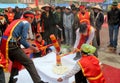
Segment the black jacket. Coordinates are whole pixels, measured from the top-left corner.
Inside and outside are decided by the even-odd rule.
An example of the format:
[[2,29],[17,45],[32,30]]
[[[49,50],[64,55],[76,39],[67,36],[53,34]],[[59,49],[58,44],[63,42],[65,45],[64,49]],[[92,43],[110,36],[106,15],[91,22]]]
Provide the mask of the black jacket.
[[94,15],[93,19],[94,18],[93,20],[94,24],[93,26],[98,30],[100,30],[102,25],[104,22],[104,14],[102,12],[96,13],[94,11],[93,17]]
[[120,10],[116,8],[116,9],[113,10],[112,8],[107,14],[108,20],[108,24],[111,25],[115,25],[120,23]]

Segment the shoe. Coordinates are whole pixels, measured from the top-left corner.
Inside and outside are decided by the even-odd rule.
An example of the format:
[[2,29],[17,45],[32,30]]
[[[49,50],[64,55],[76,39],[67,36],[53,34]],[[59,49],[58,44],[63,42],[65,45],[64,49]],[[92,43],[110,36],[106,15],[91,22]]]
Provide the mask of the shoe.
[[81,53],[79,52],[77,52],[75,58],[74,56],[73,60],[77,60],[81,58]]
[[18,79],[19,78],[14,78],[16,79],[10,79],[8,83],[16,83]]
[[118,53],[119,54],[120,56],[120,53]]
[[113,49],[113,52],[116,52],[117,48],[115,46]]
[[110,44],[106,47],[112,47],[114,46]]

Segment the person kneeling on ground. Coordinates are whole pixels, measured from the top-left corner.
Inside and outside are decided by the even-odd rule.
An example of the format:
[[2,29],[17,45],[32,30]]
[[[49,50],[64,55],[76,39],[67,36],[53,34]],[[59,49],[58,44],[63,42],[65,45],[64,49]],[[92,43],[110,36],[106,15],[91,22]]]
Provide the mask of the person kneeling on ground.
[[72,76],[76,74],[77,72],[82,71],[83,74],[86,78],[89,83],[105,83],[105,79],[101,70],[101,68],[99,64],[99,60],[92,54],[95,52],[96,48],[88,44],[83,44],[81,47],[81,51],[82,55],[81,59],[78,60],[78,61],[70,72],[69,72],[64,76],[57,79],[58,82],[62,82],[64,80],[62,79],[67,79]]

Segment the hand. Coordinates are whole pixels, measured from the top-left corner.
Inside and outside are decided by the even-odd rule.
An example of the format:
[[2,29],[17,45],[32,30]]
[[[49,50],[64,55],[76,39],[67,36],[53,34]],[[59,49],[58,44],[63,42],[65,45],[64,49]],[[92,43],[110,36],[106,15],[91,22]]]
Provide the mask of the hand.
[[75,48],[73,52],[73,53],[80,52],[80,49],[76,48]]
[[57,24],[56,27],[59,27]]
[[39,50],[36,46],[33,51],[35,52],[33,53],[38,53],[39,51]]
[[58,78],[57,80],[58,82],[62,82],[64,80],[62,78]]
[[33,51],[35,53],[39,52],[39,49],[37,47],[31,46],[30,47]]
[[100,68],[103,70],[104,67],[102,63],[100,66]]
[[76,53],[77,52],[77,48],[74,48],[73,53]]
[[77,52],[76,51],[75,47],[73,50],[73,53]]

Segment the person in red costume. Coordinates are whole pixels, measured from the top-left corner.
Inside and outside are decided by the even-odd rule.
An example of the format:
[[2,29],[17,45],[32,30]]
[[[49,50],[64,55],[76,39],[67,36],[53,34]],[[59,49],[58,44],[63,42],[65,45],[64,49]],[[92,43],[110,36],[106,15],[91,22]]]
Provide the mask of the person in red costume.
[[[78,15],[77,15],[79,19],[79,23],[81,23],[81,21],[84,21],[82,20],[87,21],[87,24],[93,26],[94,24],[93,19],[94,21],[93,16],[94,15],[90,12],[86,10],[86,6],[84,5],[80,5],[80,9],[79,7],[80,11],[79,13],[78,11]],[[96,35],[94,35],[94,38],[92,40],[92,45],[96,47],[97,49],[95,53],[94,53],[97,58],[98,56],[98,52],[97,52],[99,47],[98,47],[96,39]],[[94,26],[93,28],[95,28]]]
[[75,51],[77,52],[75,58],[74,56],[74,60],[80,59],[81,55],[80,57],[80,52],[79,51],[82,45],[82,44],[87,43],[88,44],[92,44],[93,38],[94,38],[95,30],[89,23],[89,21],[85,20],[81,20],[81,22],[77,30],[76,31],[76,40],[74,46]]
[[[97,58],[92,54],[95,52],[96,48],[91,45],[87,44],[83,44],[81,47],[81,51],[82,55],[81,59],[79,59],[71,71],[70,71],[64,76],[57,79],[58,82],[61,82],[65,79],[67,79],[72,76],[76,74],[77,72],[82,71],[83,74],[86,78],[88,82],[89,83],[106,83],[105,79],[101,70],[101,68],[98,58]],[[80,81],[79,83],[81,83]],[[82,83],[84,83],[83,81]]]
[[86,9],[85,5],[80,5],[79,10],[80,8],[80,10],[77,15],[79,20],[79,24],[81,21],[82,20],[86,20],[90,23],[88,24],[92,24],[93,21],[91,13],[88,11]]
[[23,14],[23,19],[19,19],[12,22],[6,29],[2,37],[0,47],[1,53],[4,55],[6,63],[5,66],[6,68],[8,65],[9,58],[13,63],[12,66],[12,68],[10,76],[9,83],[16,83],[17,79],[14,79],[14,76],[18,75],[18,72],[22,64],[25,68],[26,68],[30,75],[34,83],[46,83],[48,82],[43,82],[38,74],[36,69],[34,65],[32,60],[28,57],[26,55],[22,49],[20,48],[20,44],[22,44],[25,48],[29,48],[33,50],[34,52],[38,52],[39,50],[35,47],[34,47],[31,45],[26,41],[28,32],[32,22],[33,22],[34,17],[34,13],[31,11],[25,11]]
[[10,7],[8,7],[7,18],[8,16],[9,25],[14,19],[15,13],[14,13],[12,8]]
[[[39,51],[38,53],[33,53],[33,57],[35,58],[36,57],[40,57],[44,56],[48,53],[52,51],[49,47],[52,45],[48,46],[50,45],[47,46],[45,42],[42,38],[41,34],[37,34],[36,37],[36,38],[32,44],[32,46],[36,47],[40,50]],[[31,57],[32,57],[32,56],[31,55]]]
[[[90,24],[89,26],[89,21],[85,20],[82,20],[79,26],[79,27],[76,31],[76,39],[74,47],[75,50],[73,50],[77,52],[75,58],[74,56],[74,60],[77,60],[81,58],[81,52],[80,52],[82,44],[86,43],[87,44],[92,44],[95,32],[95,30]],[[86,83],[86,79],[81,75],[83,74],[79,74],[82,73],[81,71],[76,74],[75,75],[75,79],[76,83],[80,83],[81,82]],[[80,77],[83,77],[83,78],[80,79]]]

